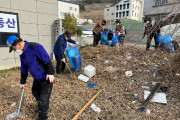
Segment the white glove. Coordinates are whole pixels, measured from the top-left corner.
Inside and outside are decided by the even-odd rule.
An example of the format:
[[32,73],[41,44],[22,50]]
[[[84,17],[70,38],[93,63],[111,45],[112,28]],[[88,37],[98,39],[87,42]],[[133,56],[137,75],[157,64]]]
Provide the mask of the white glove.
[[23,89],[25,89],[25,84],[20,84],[20,88]]
[[77,43],[75,44],[79,46],[79,42],[75,42]]
[[61,61],[65,63],[66,63],[66,62],[65,58],[62,58]]
[[118,35],[121,35],[120,31],[119,33],[118,31]]
[[54,80],[54,75],[47,75],[46,78],[47,81],[49,77],[50,84],[51,83],[53,83],[55,79]]

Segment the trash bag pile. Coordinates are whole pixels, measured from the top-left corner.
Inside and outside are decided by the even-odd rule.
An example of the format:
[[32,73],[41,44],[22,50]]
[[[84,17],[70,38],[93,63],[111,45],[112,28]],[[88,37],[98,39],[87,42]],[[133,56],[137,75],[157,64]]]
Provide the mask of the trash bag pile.
[[66,50],[67,54],[68,57],[72,68],[76,71],[80,71],[79,70],[81,67],[82,63],[78,48],[78,46],[74,47],[70,45],[69,44],[69,49]]
[[162,34],[157,34],[158,42],[160,46],[161,49],[171,52],[174,52],[174,47],[172,42],[174,40],[172,39],[170,34],[168,34],[164,36],[160,35]]
[[[110,36],[112,37],[109,37],[110,35],[108,32],[101,32],[101,43],[102,45],[115,46],[116,43],[118,43],[118,39],[119,35],[116,35],[114,32],[113,35]],[[108,38],[112,38],[110,39]],[[108,42],[108,40],[109,40],[109,41]]]

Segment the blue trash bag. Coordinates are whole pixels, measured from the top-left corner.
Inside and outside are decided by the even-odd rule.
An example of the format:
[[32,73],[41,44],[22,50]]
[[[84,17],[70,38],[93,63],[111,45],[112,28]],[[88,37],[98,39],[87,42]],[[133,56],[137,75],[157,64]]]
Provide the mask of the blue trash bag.
[[173,39],[172,39],[170,34],[169,34],[165,36],[160,35],[162,34],[157,34],[157,36],[158,40],[157,38],[160,48],[165,49],[165,50],[174,52],[174,47],[172,43]]
[[109,32],[100,32],[101,34],[101,44],[105,45],[109,45],[107,37],[108,33]]
[[119,35],[116,35],[114,34],[112,39],[111,46],[114,46],[117,42],[118,44],[118,39]]
[[69,49],[66,50],[67,55],[69,59],[71,66],[75,71],[79,71],[80,67],[81,69],[82,63],[81,58],[79,53],[78,46],[77,47],[73,47],[70,45],[69,44]]

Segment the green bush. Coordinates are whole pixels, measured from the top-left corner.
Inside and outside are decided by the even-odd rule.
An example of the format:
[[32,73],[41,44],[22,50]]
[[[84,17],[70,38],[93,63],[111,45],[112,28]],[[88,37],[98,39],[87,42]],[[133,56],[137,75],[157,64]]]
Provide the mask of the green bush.
[[76,30],[77,20],[75,16],[73,15],[75,14],[65,13],[64,19],[62,19],[62,24],[65,30],[66,30],[70,31],[72,35],[75,35],[76,34]]
[[77,36],[81,36],[82,34],[82,28],[78,27],[77,30]]

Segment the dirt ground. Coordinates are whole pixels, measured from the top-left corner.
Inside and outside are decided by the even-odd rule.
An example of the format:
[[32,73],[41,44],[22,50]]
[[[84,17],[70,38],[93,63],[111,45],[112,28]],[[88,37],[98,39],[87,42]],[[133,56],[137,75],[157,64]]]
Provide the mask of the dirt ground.
[[94,23],[100,22],[104,17],[103,18],[104,14],[104,9],[103,8],[105,4],[99,3],[99,4],[85,5],[85,11],[81,11],[80,13],[80,17],[84,17],[86,19],[92,19]]
[[[126,45],[118,52],[117,52],[115,47],[112,47],[100,45],[96,47],[89,46],[82,49],[80,51],[82,62],[82,69],[78,72],[73,72],[72,76],[70,73],[62,74],[60,78],[56,78],[53,88],[50,100],[50,106],[48,114],[50,120],[71,120],[91,98],[101,89],[104,89],[93,102],[101,109],[101,113],[97,113],[88,106],[82,114],[78,118],[78,120],[149,120],[180,120],[180,96],[179,92],[180,88],[180,75],[176,74],[180,72],[180,64],[176,64],[179,60],[179,52],[174,53],[170,53],[163,51],[156,50],[146,51],[141,48],[137,48]],[[15,111],[15,106],[10,106],[15,102],[17,102],[20,92],[19,84],[20,74],[19,70],[13,70],[0,74],[0,119],[4,119],[9,114]],[[167,86],[169,91],[165,92],[167,99],[167,104],[156,103],[150,102],[142,113],[138,113],[138,109],[144,100],[144,90],[151,91],[154,86],[151,82],[161,82],[163,86]],[[37,105],[31,93],[31,89],[33,80],[30,74],[27,79],[26,89],[24,95],[21,111],[22,115],[19,119],[24,120],[34,120],[38,115],[34,112],[37,108]],[[95,66],[97,71],[95,76],[93,77],[86,83],[78,79],[79,74],[83,73],[83,68],[88,65]],[[114,72],[111,69],[112,74],[104,70],[111,66],[118,69]],[[95,83],[96,87],[90,88],[86,87],[88,82]],[[131,70],[134,75],[130,77],[126,77],[125,72]],[[140,86],[149,86],[151,89],[144,89]],[[150,115],[146,115],[146,109],[151,111]],[[153,72],[157,72],[157,76],[153,79]],[[138,94],[136,99],[133,94]],[[110,62],[105,63],[106,59]],[[158,92],[162,92],[159,88]],[[52,62],[55,66],[55,61]],[[171,71],[171,74],[167,73]]]

